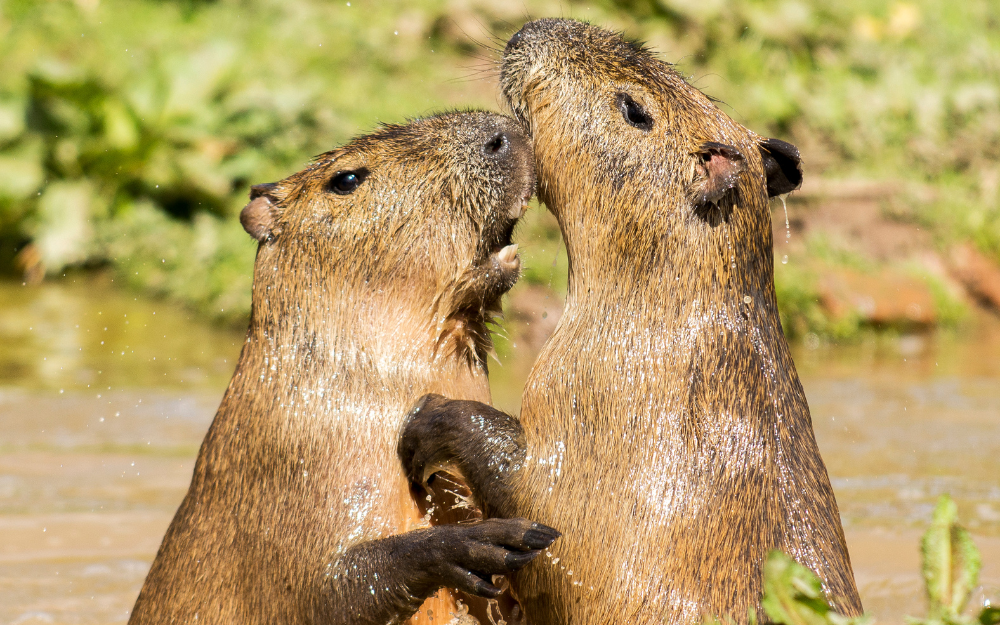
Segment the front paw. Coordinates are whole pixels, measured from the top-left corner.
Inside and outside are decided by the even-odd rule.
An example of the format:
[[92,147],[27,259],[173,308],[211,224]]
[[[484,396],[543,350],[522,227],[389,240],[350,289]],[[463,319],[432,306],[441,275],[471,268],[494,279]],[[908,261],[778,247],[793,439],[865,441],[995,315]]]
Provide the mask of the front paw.
[[454,588],[476,596],[496,598],[502,591],[491,583],[492,575],[509,575],[524,567],[557,539],[562,534],[550,527],[523,519],[492,519],[468,525],[459,524],[438,526],[428,530],[424,545],[425,570],[435,586]]
[[520,277],[521,273],[521,263],[520,258],[517,254],[518,250],[518,244],[511,244],[491,254],[490,261],[491,270],[496,277],[493,287],[493,292],[504,293],[510,290]]
[[449,414],[448,407],[454,401],[440,395],[428,394],[421,397],[408,415],[398,444],[397,451],[407,477],[414,486],[425,486],[429,467],[433,472],[433,467],[449,455],[447,438],[450,433],[448,429]]

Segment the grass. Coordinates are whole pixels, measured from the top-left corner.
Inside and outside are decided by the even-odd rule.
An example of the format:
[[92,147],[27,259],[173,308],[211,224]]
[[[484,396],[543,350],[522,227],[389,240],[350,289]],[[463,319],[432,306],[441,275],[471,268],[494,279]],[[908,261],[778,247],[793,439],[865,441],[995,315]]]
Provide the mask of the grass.
[[250,184],[278,179],[302,167],[311,157],[378,123],[458,105],[488,105],[479,83],[456,81],[460,55],[424,37],[436,16],[425,7],[409,12],[380,4],[307,2],[168,2],[109,0],[100,3],[56,1],[44,3],[7,1],[0,4],[0,54],[6,70],[0,80],[0,264],[36,280],[72,265],[108,264],[133,285],[185,302],[212,318],[241,321],[249,309],[249,284],[254,248],[235,218]]

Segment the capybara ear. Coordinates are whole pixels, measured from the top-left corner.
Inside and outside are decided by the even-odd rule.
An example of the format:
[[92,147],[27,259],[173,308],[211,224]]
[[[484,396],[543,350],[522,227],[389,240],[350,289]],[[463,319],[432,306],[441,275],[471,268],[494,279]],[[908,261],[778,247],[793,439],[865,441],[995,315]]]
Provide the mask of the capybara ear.
[[737,148],[729,145],[715,142],[705,142],[697,154],[700,158],[705,179],[698,188],[693,199],[696,206],[711,204],[717,203],[728,190],[736,186],[739,174],[744,171],[746,166],[744,157]]
[[794,145],[777,139],[769,138],[759,143],[767,180],[768,197],[772,197],[790,192],[800,187],[802,182],[802,171],[799,151]]
[[240,214],[240,221],[245,230],[255,239],[260,242],[271,240],[278,234],[275,213],[275,206],[273,198],[269,193],[277,186],[273,183],[252,185],[250,196],[251,200],[242,210]]

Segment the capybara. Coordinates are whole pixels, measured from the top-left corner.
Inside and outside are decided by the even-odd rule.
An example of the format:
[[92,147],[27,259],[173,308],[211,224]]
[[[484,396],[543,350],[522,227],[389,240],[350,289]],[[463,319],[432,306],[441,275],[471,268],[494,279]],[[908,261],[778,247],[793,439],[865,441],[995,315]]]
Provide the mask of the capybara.
[[556,531],[523,519],[493,519],[475,523],[427,527],[396,457],[397,440],[409,408],[425,392],[489,402],[486,356],[492,345],[488,325],[521,268],[510,235],[535,187],[530,147],[517,123],[506,117],[482,112],[445,114],[378,129],[318,158],[308,167],[277,183],[255,186],[240,218],[245,229],[258,241],[249,329],[236,370],[199,453],[190,488],[168,530],[135,605],[130,623],[313,623],[346,624],[445,623],[456,608],[450,588],[489,598],[498,594],[491,577],[521,568],[559,535]]
[[558,219],[568,252],[569,278],[565,311],[531,371],[523,395],[520,422],[479,402],[424,398],[401,439],[400,452],[411,479],[419,484],[435,466],[457,465],[488,517],[527,517],[560,528],[565,538],[514,577],[513,586],[532,625],[689,624],[711,616],[746,622],[751,608],[761,617],[762,567],[769,550],[781,549],[817,573],[838,610],[853,616],[862,612],[833,490],[814,436],[808,405],[781,328],[775,293],[769,197],[796,189],[801,181],[799,150],[787,143],[758,136],[726,115],[714,102],[642,46],[606,30],[573,20],[546,19],[528,23],[509,40],[502,60],[501,88],[514,114],[531,134],[541,199]]

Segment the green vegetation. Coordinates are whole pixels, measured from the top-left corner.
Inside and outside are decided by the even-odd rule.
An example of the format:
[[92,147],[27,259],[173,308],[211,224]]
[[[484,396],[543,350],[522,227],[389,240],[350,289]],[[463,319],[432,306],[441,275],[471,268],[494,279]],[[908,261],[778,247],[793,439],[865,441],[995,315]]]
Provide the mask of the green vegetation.
[[[250,184],[277,179],[295,170],[316,154],[378,124],[457,105],[496,108],[492,51],[526,15],[570,15],[615,28],[646,41],[751,129],[795,141],[804,151],[809,178],[886,180],[900,187],[891,218],[928,230],[935,249],[966,240],[1000,263],[1000,5],[990,0],[949,3],[932,0],[848,0],[837,4],[812,0],[597,0],[586,2],[533,1],[522,7],[477,0],[398,2],[302,0],[49,0],[0,0],[0,250],[0,269],[36,280],[74,266],[107,266],[136,286],[182,301],[213,317],[239,321],[247,312],[254,247],[235,221]],[[851,337],[865,324],[858,317],[833,315],[818,303],[817,277],[829,267],[843,265],[812,241],[786,264],[776,262],[776,281],[788,334]],[[551,220],[538,217],[521,229],[530,282],[560,289],[562,277],[552,280],[558,237]],[[961,319],[961,306],[929,276],[940,323]]]
[[[979,552],[967,531],[958,524],[956,504],[949,496],[942,496],[935,509],[931,526],[924,535],[921,543],[922,569],[928,601],[927,615],[923,618],[906,617],[909,625],[995,625],[1000,622],[1000,608],[985,606],[974,616],[965,613],[972,592],[977,585],[980,568]],[[844,617],[833,610],[824,594],[820,580],[808,569],[779,551],[773,551],[769,556],[764,568],[764,592],[762,606],[769,620],[778,625],[864,625],[873,623],[873,619],[866,615],[854,618]]]
[[446,106],[489,104],[475,94],[473,83],[456,83],[460,53],[446,49],[439,54],[424,33],[433,30],[435,13],[367,3],[285,2],[173,2],[110,0],[34,2],[0,1],[0,53],[5,69],[0,82],[0,265],[34,280],[75,265],[108,265],[134,285],[180,300],[215,318],[242,320],[249,309],[251,269],[255,247],[235,220],[250,184],[277,179],[301,167],[311,157],[374,125]]
[[807,568],[796,562],[781,551],[771,551],[764,567],[764,595],[761,603],[766,616],[776,624],[789,625],[863,625],[873,622],[871,618],[867,616],[852,618],[843,616],[834,611],[823,592],[821,581]]

